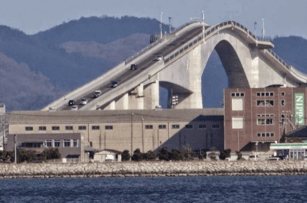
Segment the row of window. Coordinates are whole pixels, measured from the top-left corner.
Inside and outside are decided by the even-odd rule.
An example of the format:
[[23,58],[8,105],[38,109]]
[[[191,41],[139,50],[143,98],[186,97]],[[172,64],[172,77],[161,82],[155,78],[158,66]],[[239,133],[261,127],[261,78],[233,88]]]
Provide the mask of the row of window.
[[79,140],[77,139],[65,139],[63,140],[47,140],[43,143],[33,143],[29,142],[21,143],[20,147],[31,148],[39,148],[43,147],[43,145],[48,148],[54,147],[52,148],[67,147],[79,147]]
[[[204,124],[199,124],[198,127],[200,129],[205,129],[208,127]],[[186,127],[184,128],[189,129],[193,129],[194,127],[193,125],[189,124],[184,126]],[[147,130],[153,129],[153,125],[145,125],[145,129],[149,129]],[[214,129],[220,128],[220,125],[218,124],[213,124],[212,127]],[[172,129],[179,129],[180,127],[180,125],[172,125]],[[166,125],[159,125],[158,128],[161,129],[166,129]]]
[[257,117],[274,117],[274,115],[272,114],[258,114]]
[[274,96],[274,93],[272,92],[259,92],[258,91],[257,96]]
[[[106,127],[105,125],[105,130],[113,130],[113,126],[111,125],[107,125]],[[31,126],[26,126],[25,129],[27,131],[33,131],[33,127]],[[39,126],[39,131],[46,131],[46,126]],[[198,127],[199,129],[203,129],[206,128],[206,125],[202,124],[201,123]],[[60,130],[60,126],[52,126],[51,129],[54,130]],[[145,125],[145,129],[153,129],[153,125]],[[73,126],[65,126],[65,130],[73,130]],[[86,130],[86,126],[78,126],[78,130]],[[100,130],[100,126],[92,126],[92,130]],[[180,125],[172,125],[172,129],[179,129],[180,127]],[[166,129],[166,125],[158,125],[158,128],[161,129]],[[193,129],[193,125],[185,125],[185,128],[188,129]],[[214,124],[213,123],[212,128],[220,128],[219,125],[220,124]]]
[[274,133],[258,133],[258,135],[257,133],[258,137],[274,137]]
[[231,97],[243,97],[246,95],[244,93],[240,92],[233,92],[229,95],[231,95]]
[[275,124],[273,123],[273,119],[269,118],[263,119],[265,118],[258,118],[257,121],[257,125],[271,125]]
[[[47,130],[46,126],[39,126],[38,129],[40,131],[45,131]],[[105,125],[105,130],[113,130],[113,126],[111,125],[107,125],[106,127]],[[33,131],[33,127],[31,126],[26,126],[25,129],[27,131]],[[78,130],[85,130],[88,128],[85,126],[78,126]],[[54,130],[60,130],[60,126],[52,126],[51,129]],[[65,126],[65,130],[73,130],[73,126]],[[92,126],[92,130],[99,130],[100,128],[100,126]]]
[[257,100],[257,107],[270,107],[274,106],[274,100]]

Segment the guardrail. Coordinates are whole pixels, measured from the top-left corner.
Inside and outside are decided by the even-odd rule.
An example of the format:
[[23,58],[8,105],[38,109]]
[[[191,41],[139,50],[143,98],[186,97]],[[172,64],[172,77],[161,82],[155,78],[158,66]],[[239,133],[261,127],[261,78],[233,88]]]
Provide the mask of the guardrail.
[[[129,63],[131,61],[145,52],[158,44],[163,41],[164,38],[160,38],[160,39],[151,44],[144,48],[143,49],[132,56],[125,60],[125,64]],[[185,27],[193,23],[196,23],[194,22],[190,22],[188,23],[187,23],[173,30],[170,34],[170,36],[174,35],[175,34],[179,31],[183,29]]]
[[264,41],[271,42],[273,41],[269,38],[259,38],[257,37],[245,27],[242,25],[234,21],[228,21],[216,25],[206,30],[204,34],[202,33],[195,37],[187,43],[185,44],[188,44],[182,47],[184,48],[180,48],[179,51],[178,51],[166,58],[164,62],[167,63],[171,60],[175,59],[178,55],[184,51],[188,50],[191,46],[192,47],[200,41],[203,40],[203,37],[207,38],[210,34],[214,33],[224,27],[227,26],[231,25],[233,27],[239,28],[243,30],[247,33],[247,35],[254,39],[256,41]]

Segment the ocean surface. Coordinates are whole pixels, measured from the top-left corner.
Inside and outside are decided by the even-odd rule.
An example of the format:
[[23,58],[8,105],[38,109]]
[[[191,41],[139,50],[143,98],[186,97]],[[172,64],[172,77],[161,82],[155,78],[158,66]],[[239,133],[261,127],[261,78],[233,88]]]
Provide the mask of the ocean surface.
[[267,176],[243,177],[188,177],[128,178],[98,178],[76,179],[8,179],[0,180],[0,202],[211,202],[255,202],[259,203],[266,202],[307,202],[307,176]]

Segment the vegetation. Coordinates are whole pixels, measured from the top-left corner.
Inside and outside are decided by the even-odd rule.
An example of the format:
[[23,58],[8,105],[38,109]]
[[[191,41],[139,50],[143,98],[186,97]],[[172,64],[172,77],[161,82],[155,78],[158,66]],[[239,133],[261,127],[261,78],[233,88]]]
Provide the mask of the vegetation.
[[156,155],[153,151],[149,150],[148,152],[143,154],[143,160],[150,160],[151,161],[156,160]]
[[140,149],[136,149],[134,152],[133,157],[132,155],[132,160],[135,161],[142,161],[143,159],[143,155],[140,151]]
[[160,160],[168,161],[169,159],[169,155],[168,148],[167,147],[163,147],[158,154],[159,161]]
[[192,150],[189,145],[185,145],[187,146],[184,146],[184,149],[183,154],[184,160],[194,160],[195,155],[193,151]]
[[283,133],[280,140],[280,143],[285,143],[286,142],[286,138],[285,127],[283,130]]
[[231,153],[231,149],[225,149],[220,155],[220,159],[224,160],[228,157],[230,157]]
[[122,161],[129,161],[131,156],[130,155],[129,150],[124,150],[122,154]]
[[61,157],[61,155],[58,148],[51,148],[49,149],[45,149],[42,153],[40,158],[42,159],[40,160],[58,159],[62,158]]
[[241,151],[236,151],[237,156],[237,160],[244,160],[244,157],[243,159]]
[[182,161],[183,159],[183,155],[181,151],[177,149],[172,149],[172,151],[173,152],[169,153],[169,159],[175,161]]
[[17,152],[17,161],[18,163],[27,162],[33,162],[33,159],[34,161],[37,155],[37,153],[33,150],[19,149]]

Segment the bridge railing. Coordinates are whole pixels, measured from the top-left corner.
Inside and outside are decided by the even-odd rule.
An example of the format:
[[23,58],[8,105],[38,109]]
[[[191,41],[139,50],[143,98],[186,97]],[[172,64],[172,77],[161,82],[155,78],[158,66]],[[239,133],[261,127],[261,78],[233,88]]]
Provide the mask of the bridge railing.
[[232,25],[234,27],[238,27],[246,32],[248,36],[249,36],[255,40],[256,41],[264,41],[271,42],[273,41],[269,38],[259,38],[257,37],[250,31],[245,27],[237,22],[233,21],[228,21],[221,23],[211,27],[206,30],[204,34],[202,33],[195,37],[189,41],[184,44],[186,45],[181,46],[178,51],[170,55],[166,56],[164,62],[167,63],[175,58],[184,51],[188,50],[189,48],[193,46],[200,41],[203,40],[204,35],[205,37],[205,38],[217,30],[226,26]]
[[[148,50],[152,48],[158,44],[163,41],[164,38],[160,38],[160,39],[151,44],[144,48],[143,49],[132,56],[125,60],[125,64],[129,63],[131,61],[139,56]],[[173,30],[170,34],[171,36],[175,34],[179,31],[186,27],[187,26],[193,23],[196,23],[194,22],[191,22],[187,23]]]

